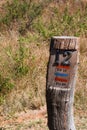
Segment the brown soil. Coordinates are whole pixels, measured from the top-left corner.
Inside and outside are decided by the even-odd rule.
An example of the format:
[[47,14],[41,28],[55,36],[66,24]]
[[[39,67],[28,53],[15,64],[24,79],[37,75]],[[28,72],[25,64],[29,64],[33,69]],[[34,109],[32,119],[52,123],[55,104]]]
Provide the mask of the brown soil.
[[[25,112],[21,112],[17,113],[13,116],[0,116],[0,130],[48,130],[47,123],[47,119],[46,106],[43,107],[38,110],[26,110]],[[87,130],[87,118],[86,113],[82,113],[82,110],[78,112],[80,113],[78,114],[75,113],[75,119],[76,129],[79,130]]]
[[[37,128],[37,125],[39,125],[43,123],[46,128],[47,117],[46,112],[46,107],[42,107],[44,108],[40,108],[40,110],[26,110],[25,112],[21,112],[17,113],[13,116],[2,116],[4,115],[0,116],[0,130],[18,130],[19,125],[20,126],[20,130],[24,129],[25,130],[25,129],[28,130],[34,130],[35,128],[35,124]],[[41,128],[37,129],[40,130],[41,130]],[[34,129],[33,127],[34,124]]]

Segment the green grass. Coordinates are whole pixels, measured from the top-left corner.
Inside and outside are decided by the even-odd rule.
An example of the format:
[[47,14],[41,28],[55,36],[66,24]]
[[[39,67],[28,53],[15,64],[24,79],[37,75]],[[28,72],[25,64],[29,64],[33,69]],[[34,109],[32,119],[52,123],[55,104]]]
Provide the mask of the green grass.
[[[17,28],[20,34],[24,35],[28,31],[32,31],[36,33],[41,34],[39,35],[45,39],[45,40],[54,35],[68,35],[81,36],[85,36],[87,33],[87,13],[87,4],[84,6],[79,5],[73,8],[76,10],[71,12],[71,8],[72,9],[74,5],[66,4],[66,7],[64,4],[64,9],[60,10],[61,6],[57,3],[58,6],[50,6],[53,2],[45,0],[44,2],[38,2],[38,3],[34,1],[23,1],[21,0],[20,2],[17,0],[12,0],[12,2],[7,2],[7,3],[4,8],[6,13],[2,16],[0,18],[0,23],[3,27],[5,25],[9,28],[14,28],[12,27],[16,25],[14,25],[13,22],[16,23]],[[48,7],[48,10],[52,10],[48,12],[47,20],[44,17],[45,12]],[[80,3],[79,1],[78,5]]]
[[[8,103],[7,99],[6,102],[10,108],[14,109],[19,111],[23,108],[30,108],[34,109],[38,108],[45,103],[45,80],[46,70],[49,54],[49,47],[50,37],[54,35],[59,35],[57,36],[65,35],[87,37],[87,3],[83,4],[80,2],[77,4],[71,1],[64,4],[56,3],[52,0],[38,1],[38,2],[34,0],[32,1],[24,0],[26,1],[20,0],[20,2],[17,0],[12,0],[12,2],[8,2],[4,5],[3,6],[3,11],[1,12],[0,19],[0,27],[1,25],[0,32],[4,35],[0,35],[3,36],[7,37],[6,42],[5,40],[6,44],[5,46],[3,40],[0,47],[0,71],[2,72],[0,75],[0,95],[1,93],[0,100],[0,101],[3,105],[3,103],[6,98],[4,97],[7,96],[9,101],[9,103]],[[83,43],[82,42],[80,53],[81,51],[81,59],[82,59],[79,71],[79,75],[80,79],[78,82],[77,92],[76,93],[75,99],[77,110],[79,106],[82,108],[84,107],[82,105],[87,99],[84,97],[85,86],[83,90],[81,87],[86,85],[86,70],[85,72],[86,60],[84,63],[84,59],[86,59],[86,48],[85,48]],[[17,34],[17,41],[13,41],[13,37],[11,34],[13,30],[18,33]],[[12,96],[12,98],[10,94],[14,95]],[[79,83],[80,80],[80,84]],[[80,85],[80,89],[79,88]]]

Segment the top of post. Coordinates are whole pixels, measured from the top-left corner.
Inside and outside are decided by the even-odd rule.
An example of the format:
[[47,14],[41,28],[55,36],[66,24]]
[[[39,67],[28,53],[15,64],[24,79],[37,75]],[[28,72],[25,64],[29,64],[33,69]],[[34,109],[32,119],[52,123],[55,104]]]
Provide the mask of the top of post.
[[78,42],[79,38],[78,37],[70,36],[53,36],[51,39],[51,44],[53,49],[57,49],[66,50],[78,50],[79,47]]
[[60,39],[68,39],[73,38],[71,39],[76,39],[78,37],[72,36],[54,36],[51,38]]

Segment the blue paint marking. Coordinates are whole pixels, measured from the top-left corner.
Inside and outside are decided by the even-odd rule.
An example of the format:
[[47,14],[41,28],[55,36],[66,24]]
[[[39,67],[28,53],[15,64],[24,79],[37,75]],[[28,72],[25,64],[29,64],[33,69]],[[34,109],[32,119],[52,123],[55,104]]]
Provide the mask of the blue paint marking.
[[56,76],[67,77],[68,77],[68,74],[56,72],[55,75]]

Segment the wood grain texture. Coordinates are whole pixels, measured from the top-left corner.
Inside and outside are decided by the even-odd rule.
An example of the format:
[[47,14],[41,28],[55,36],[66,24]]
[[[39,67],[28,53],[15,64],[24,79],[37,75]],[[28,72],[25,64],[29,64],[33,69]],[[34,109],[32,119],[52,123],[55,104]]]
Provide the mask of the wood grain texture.
[[54,43],[53,47],[54,49],[58,49],[71,50],[77,50],[79,46],[78,45],[77,41],[77,37],[67,37],[69,36],[63,37],[65,36],[59,37],[54,37],[56,36],[52,37],[52,39]]
[[[49,130],[75,130],[75,128],[73,116],[73,107],[74,97],[74,93],[76,78],[77,71],[78,65],[78,50],[79,46],[78,42],[78,38],[74,37],[52,37],[51,41],[50,50],[50,54],[48,66],[47,71],[46,91],[47,112],[48,114],[48,124]],[[55,64],[55,63],[57,59],[57,64]],[[55,39],[57,42],[55,43]],[[54,43],[55,45],[54,47]]]

